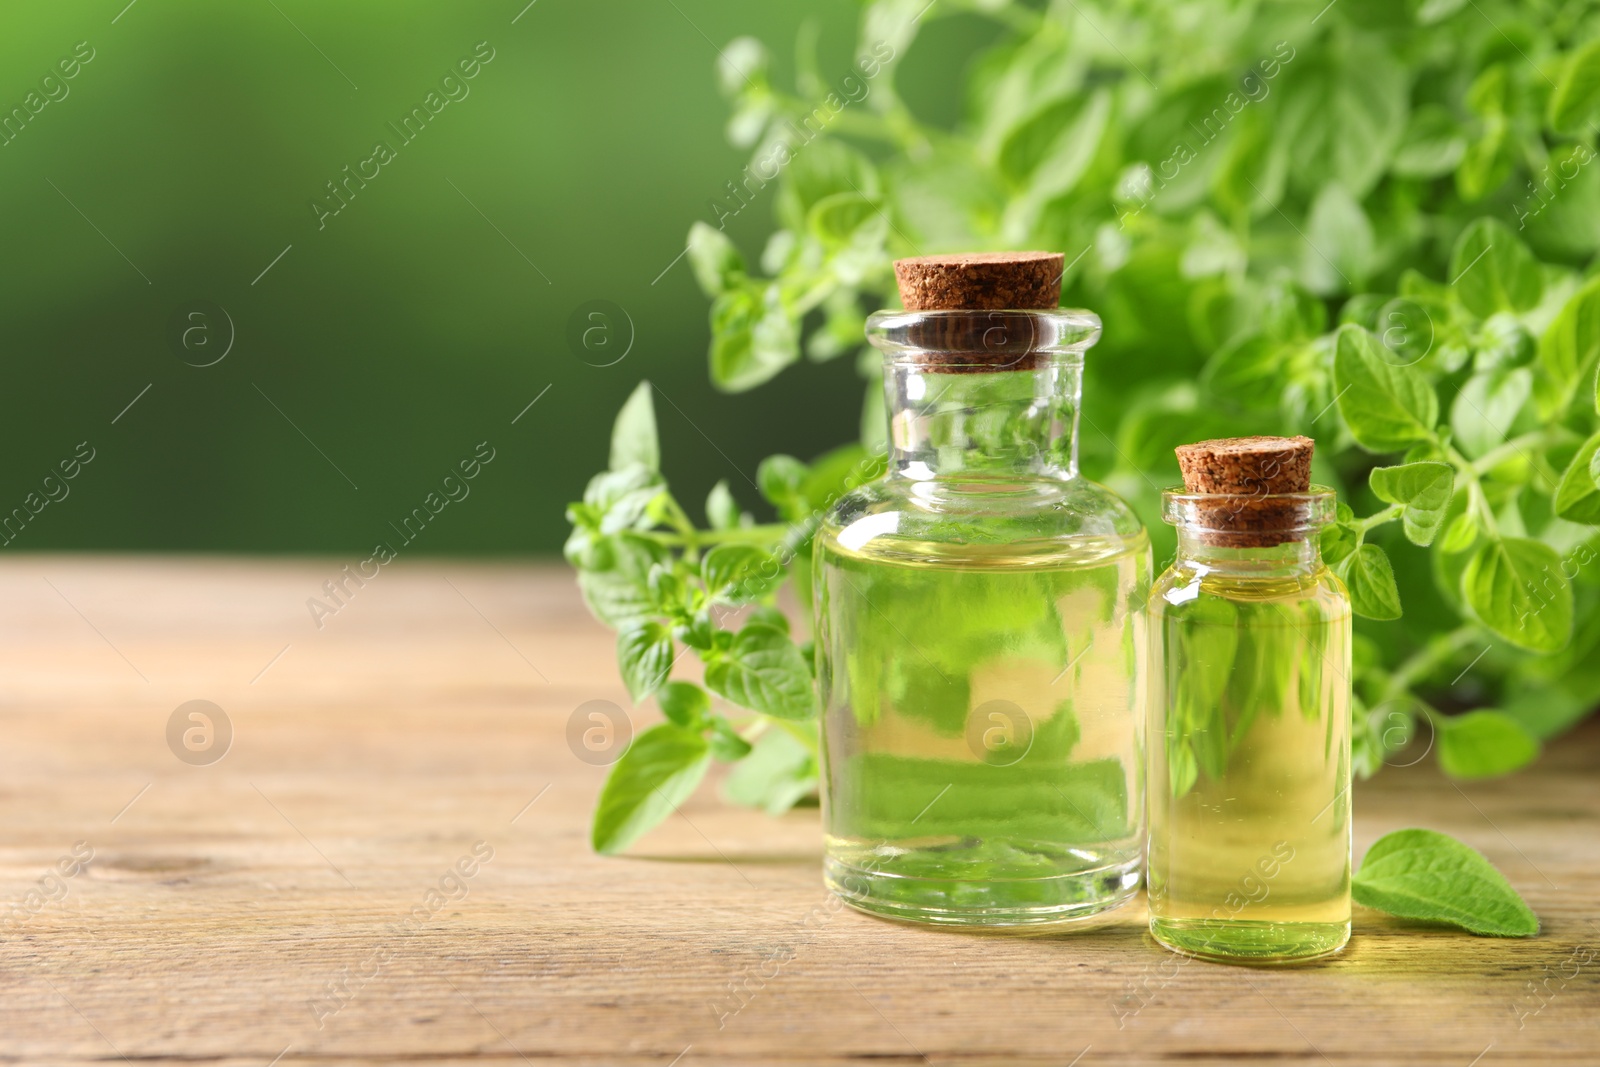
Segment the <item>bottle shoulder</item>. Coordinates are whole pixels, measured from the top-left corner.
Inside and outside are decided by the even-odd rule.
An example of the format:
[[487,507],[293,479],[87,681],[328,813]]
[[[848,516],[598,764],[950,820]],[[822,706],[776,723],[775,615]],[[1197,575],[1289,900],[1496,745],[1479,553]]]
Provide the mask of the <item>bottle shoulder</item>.
[[1143,526],[1131,506],[1106,487],[1082,477],[958,481],[937,479],[922,481],[889,476],[859,487],[839,498],[823,518],[820,533],[823,539],[849,545],[885,537],[935,544],[1010,544],[1081,539],[1120,544],[1124,550],[1149,550]]
[[1221,603],[1271,605],[1331,621],[1351,614],[1350,598],[1345,584],[1334,572],[1320,561],[1306,567],[1254,574],[1236,569],[1211,567],[1179,559],[1157,576],[1151,587],[1150,603],[1158,613],[1176,616],[1193,615],[1203,617],[1207,614],[1207,606]]

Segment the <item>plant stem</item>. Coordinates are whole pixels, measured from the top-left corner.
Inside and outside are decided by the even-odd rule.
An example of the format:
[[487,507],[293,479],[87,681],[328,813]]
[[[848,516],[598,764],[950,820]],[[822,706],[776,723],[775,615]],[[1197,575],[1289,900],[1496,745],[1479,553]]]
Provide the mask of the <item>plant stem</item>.
[[1500,535],[1496,518],[1480,483],[1475,477],[1469,484],[1469,507],[1476,507],[1479,513],[1482,524],[1491,537],[1498,540]]
[[1393,504],[1383,510],[1356,522],[1355,527],[1359,534],[1364,538],[1366,533],[1373,528],[1391,521],[1400,517],[1404,510],[1403,505]]
[[[834,115],[831,121],[836,132],[863,138],[883,141],[899,147],[899,137],[888,121],[881,115],[870,111],[845,109]],[[814,106],[798,98],[784,97],[785,102],[799,114],[809,114]]]
[[681,534],[662,531],[645,531],[639,535],[665,546],[694,548],[719,544],[732,543],[767,545],[779,542],[790,527],[783,523],[772,523],[724,530],[697,530],[692,528]]
[[1498,524],[1480,483],[1480,472],[1473,462],[1469,460],[1452,445],[1444,442],[1435,435],[1433,440],[1440,447],[1448,462],[1466,479],[1469,498],[1468,508],[1477,510],[1484,529],[1494,538],[1499,539]]
[[1414,685],[1450,659],[1474,638],[1478,632],[1476,627],[1469,624],[1432,639],[1391,673],[1383,695],[1383,701],[1395,699],[1407,693]]
[[774,719],[770,720],[804,745],[814,758],[818,758],[820,754],[820,746],[818,736],[814,731],[807,730],[802,723],[783,719]]
[[1506,441],[1470,464],[1472,471],[1477,475],[1482,475],[1514,455],[1526,456],[1529,451],[1551,444],[1559,443],[1560,436],[1564,436],[1564,432],[1558,429],[1534,431]]
[[669,493],[666,497],[667,517],[672,526],[686,536],[694,535],[695,530],[694,524],[682,507]]

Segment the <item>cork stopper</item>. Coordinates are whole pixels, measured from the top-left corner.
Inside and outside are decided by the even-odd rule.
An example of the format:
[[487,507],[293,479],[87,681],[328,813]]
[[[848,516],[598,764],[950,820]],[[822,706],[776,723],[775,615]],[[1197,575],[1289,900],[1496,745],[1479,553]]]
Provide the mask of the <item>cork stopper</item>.
[[1298,502],[1281,500],[1282,494],[1302,494],[1310,491],[1310,468],[1315,444],[1311,438],[1255,436],[1209,440],[1179,447],[1175,451],[1188,493],[1217,497],[1216,502],[1200,504],[1197,513],[1204,543],[1233,547],[1268,547],[1306,538],[1307,532],[1302,522],[1303,508]]
[[909,311],[962,310],[1052,309],[1059,306],[1064,259],[1061,253],[1026,251],[977,253],[915,257],[895,261],[894,267],[902,305]]
[[929,352],[919,360],[951,374],[1037,369],[1047,358],[1035,350],[1030,336],[1017,336],[1017,330],[994,329],[996,323],[981,312],[1008,310],[1052,310],[1059,307],[1064,258],[1060,253],[1025,251],[926,256],[896,260],[894,266],[901,302],[908,312],[975,312],[981,314],[934,316],[916,326],[914,342]]

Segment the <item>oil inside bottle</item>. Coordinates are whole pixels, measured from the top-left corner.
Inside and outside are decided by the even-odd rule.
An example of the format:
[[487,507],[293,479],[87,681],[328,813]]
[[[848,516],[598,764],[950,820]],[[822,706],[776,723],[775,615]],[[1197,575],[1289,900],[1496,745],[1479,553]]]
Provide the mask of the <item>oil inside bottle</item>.
[[1270,580],[1177,567],[1159,579],[1152,593],[1152,640],[1158,643],[1151,686],[1148,889],[1152,934],[1173,949],[1202,956],[1267,960],[1311,957],[1336,951],[1348,941],[1350,926],[1350,615],[1344,591],[1319,560],[1313,570]]
[[928,922],[1015,924],[1058,921],[1101,911],[1126,901],[1137,889],[1142,848],[1142,684],[1150,549],[1144,533],[985,543],[926,542],[863,530],[825,526],[817,543],[818,674],[824,703],[826,878],[835,891],[863,910]]

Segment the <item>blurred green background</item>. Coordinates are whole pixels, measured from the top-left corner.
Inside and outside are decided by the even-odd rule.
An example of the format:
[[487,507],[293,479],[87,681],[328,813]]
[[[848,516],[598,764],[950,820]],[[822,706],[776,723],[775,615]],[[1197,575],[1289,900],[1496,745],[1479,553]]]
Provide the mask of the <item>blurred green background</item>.
[[[352,552],[368,550],[485,439],[497,453],[464,502],[447,508],[408,552],[556,552],[567,529],[562,508],[604,464],[610,419],[640,377],[657,383],[667,473],[682,500],[699,500],[724,477],[747,507],[759,502],[748,481],[760,457],[781,450],[807,458],[855,434],[862,388],[848,361],[799,367],[749,395],[719,395],[706,378],[707,306],[680,254],[688,230],[746,161],[723,137],[728,108],[715,89],[716,48],[744,33],[772,43],[778,78],[803,22],[819,31],[823,69],[848,68],[858,9],[852,2],[750,4],[716,0],[317,4],[302,0],[102,0],[9,8],[0,19],[0,109],[39,107],[0,150],[4,223],[0,512],[20,506],[82,441],[95,459],[5,547],[11,552],[49,549]],[[975,22],[953,18],[929,32],[898,77],[930,122],[954,120],[959,82],[949,71],[988,39]],[[568,319],[592,299],[624,308],[635,334],[629,355],[614,366],[592,367],[568,348]],[[201,368],[184,361],[172,327],[199,299],[225,309],[236,338],[225,359]],[[389,129],[485,40],[495,56],[409,145]],[[398,155],[320,229],[310,202],[384,139]],[[771,204],[757,202],[728,226],[751,257],[770,228]],[[82,41],[94,55],[47,105],[40,82]],[[202,325],[215,353],[228,331],[214,313]]]

